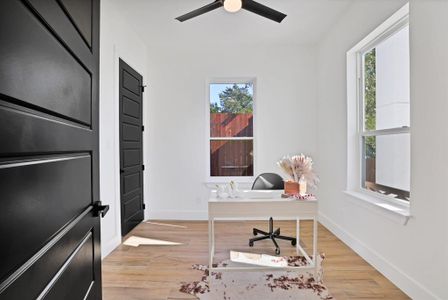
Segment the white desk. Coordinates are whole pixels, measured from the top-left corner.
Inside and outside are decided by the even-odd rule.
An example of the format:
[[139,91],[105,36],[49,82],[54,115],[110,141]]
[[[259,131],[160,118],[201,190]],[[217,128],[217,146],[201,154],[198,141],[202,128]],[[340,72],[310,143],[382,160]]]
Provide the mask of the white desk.
[[[316,272],[317,262],[317,224],[318,204],[318,200],[301,200],[280,198],[283,191],[240,191],[239,198],[230,198],[222,199],[217,197],[216,191],[212,191],[208,204],[209,232],[209,267],[211,271],[242,270],[249,270],[272,269],[267,267],[240,265],[242,266],[213,267],[213,259],[215,251],[215,239],[214,224],[215,220],[244,220],[256,218],[268,220],[271,216],[275,218],[281,217],[282,219],[289,218],[296,221],[296,236],[297,240],[296,247],[297,256],[301,254],[308,260],[308,266],[296,267],[274,268],[279,270],[308,269],[314,269]],[[313,252],[312,259],[300,245],[300,220],[313,220]],[[248,237],[251,233],[252,232],[248,232]]]

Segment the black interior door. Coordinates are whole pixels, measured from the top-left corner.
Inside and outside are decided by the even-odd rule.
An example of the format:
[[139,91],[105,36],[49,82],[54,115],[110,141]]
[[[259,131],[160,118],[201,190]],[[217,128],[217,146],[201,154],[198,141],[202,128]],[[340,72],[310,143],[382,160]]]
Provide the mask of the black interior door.
[[121,211],[122,235],[124,236],[144,219],[143,182],[143,173],[144,169],[143,160],[143,131],[142,110],[143,106],[142,99],[142,94],[144,88],[142,84],[143,80],[142,76],[120,59],[119,66],[119,94],[120,116],[120,165],[121,197]]
[[0,299],[53,299],[58,300],[101,299],[100,221],[98,215],[103,208],[99,203],[98,134],[99,0],[1,0],[0,5],[0,240]]

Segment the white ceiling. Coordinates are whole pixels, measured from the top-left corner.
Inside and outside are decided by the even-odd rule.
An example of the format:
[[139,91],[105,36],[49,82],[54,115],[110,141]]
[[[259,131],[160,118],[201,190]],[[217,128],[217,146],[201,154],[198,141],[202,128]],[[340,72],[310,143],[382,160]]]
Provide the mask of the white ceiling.
[[288,15],[284,21],[280,24],[243,10],[234,14],[228,13],[221,8],[185,22],[179,22],[174,18],[212,2],[214,0],[110,0],[130,25],[140,36],[144,38],[148,45],[165,44],[216,44],[223,45],[243,43],[258,44],[274,43],[279,44],[311,44],[316,43],[343,13],[353,0],[257,0],[263,4],[269,6]]

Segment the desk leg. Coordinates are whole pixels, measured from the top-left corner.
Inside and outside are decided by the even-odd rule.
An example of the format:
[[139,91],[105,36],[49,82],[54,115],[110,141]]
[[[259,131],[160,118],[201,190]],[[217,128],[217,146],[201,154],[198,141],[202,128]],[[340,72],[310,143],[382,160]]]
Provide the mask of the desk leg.
[[314,271],[315,269],[314,274],[315,278],[317,274],[317,256],[318,254],[317,249],[318,231],[318,226],[317,217],[314,217],[313,220],[313,255]]
[[208,229],[209,237],[209,268],[211,268],[213,263],[214,249],[215,245],[214,238],[214,221],[213,219],[209,219]]
[[214,240],[214,220],[211,218],[210,217],[208,224],[209,244],[209,267],[208,265],[209,273],[208,281],[209,283],[209,288],[211,289],[213,282],[212,270],[214,253],[214,249],[215,245]]
[[300,243],[300,220],[301,219],[297,218],[296,223],[296,254],[299,255],[300,253],[299,249]]
[[209,219],[208,222],[208,247],[209,245],[208,254],[208,263],[210,263],[211,257],[212,248],[211,233],[211,219]]

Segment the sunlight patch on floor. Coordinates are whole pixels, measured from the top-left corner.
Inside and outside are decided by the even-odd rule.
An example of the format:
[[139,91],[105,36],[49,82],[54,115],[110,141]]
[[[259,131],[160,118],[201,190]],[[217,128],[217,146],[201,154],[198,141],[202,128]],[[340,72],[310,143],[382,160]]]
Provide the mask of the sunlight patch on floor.
[[123,244],[128,246],[137,247],[141,245],[144,246],[148,245],[153,246],[163,246],[178,245],[182,245],[182,243],[160,240],[147,238],[135,236],[131,236],[123,242]]
[[160,223],[148,221],[147,221],[144,223],[148,224],[160,226],[164,226],[178,228],[182,228],[186,229],[187,228],[186,226],[171,224],[164,223]]

